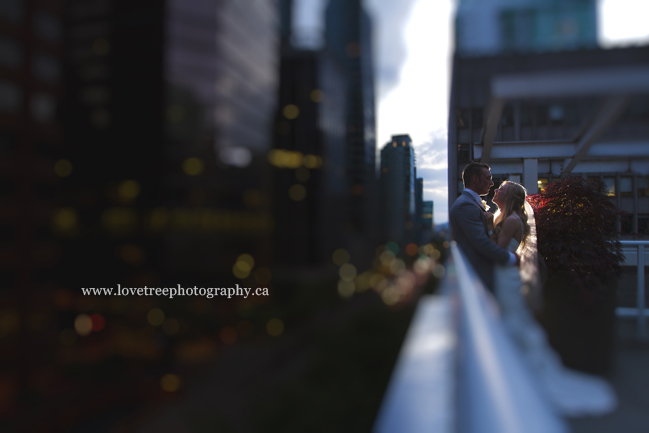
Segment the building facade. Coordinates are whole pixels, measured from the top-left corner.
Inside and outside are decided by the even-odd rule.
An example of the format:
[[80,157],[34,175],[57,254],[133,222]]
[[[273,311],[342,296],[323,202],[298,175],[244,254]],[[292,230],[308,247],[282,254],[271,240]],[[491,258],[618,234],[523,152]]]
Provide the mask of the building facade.
[[479,56],[518,52],[534,52],[597,47],[597,17],[595,0],[524,0],[520,1],[502,0],[460,0],[455,19],[455,45],[457,54],[463,56]]
[[645,78],[649,72],[649,46],[608,50],[593,49],[518,55],[504,55],[472,58],[458,56],[454,57],[449,124],[449,207],[462,191],[461,171],[470,160],[485,162],[491,166],[496,184],[507,178],[520,181],[532,195],[549,182],[570,176],[601,178],[609,186],[609,194],[624,214],[617,225],[623,237],[646,236],[649,218],[649,198],[647,194],[649,166],[649,86]]
[[380,181],[380,214],[382,218],[382,240],[396,242],[400,244],[415,241],[414,229],[418,219],[417,211],[415,154],[410,135],[393,135],[391,141],[384,146],[381,150]]

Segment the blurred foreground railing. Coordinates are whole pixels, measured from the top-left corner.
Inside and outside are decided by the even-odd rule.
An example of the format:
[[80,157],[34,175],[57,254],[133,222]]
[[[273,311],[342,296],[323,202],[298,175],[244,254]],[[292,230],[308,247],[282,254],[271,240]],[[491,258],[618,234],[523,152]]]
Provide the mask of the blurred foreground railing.
[[621,242],[625,259],[623,266],[636,266],[637,270],[636,301],[636,308],[616,307],[616,315],[619,317],[635,317],[637,321],[636,330],[638,339],[644,339],[647,337],[646,330],[646,318],[649,313],[649,309],[646,308],[645,295],[645,266],[649,265],[649,257],[645,252],[645,248],[649,246],[649,241],[619,241]]
[[442,295],[423,297],[420,301],[393,374],[374,428],[375,433],[401,432],[414,433],[424,432],[449,433],[551,433],[568,431],[564,421],[552,411],[547,401],[543,399],[537,384],[503,328],[494,299],[486,290],[456,245],[452,243]]

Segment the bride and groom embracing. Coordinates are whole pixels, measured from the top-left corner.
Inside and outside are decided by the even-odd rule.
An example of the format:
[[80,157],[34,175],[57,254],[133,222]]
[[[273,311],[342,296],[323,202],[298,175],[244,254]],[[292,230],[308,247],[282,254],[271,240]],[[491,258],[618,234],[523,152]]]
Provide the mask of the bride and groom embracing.
[[527,192],[523,186],[515,182],[505,181],[494,193],[493,201],[499,209],[495,215],[486,209],[486,203],[480,197],[488,194],[494,184],[488,164],[473,162],[467,165],[462,173],[464,191],[450,209],[450,226],[453,238],[486,287],[496,299],[504,328],[536,378],[543,393],[555,409],[564,416],[598,415],[612,411],[616,405],[616,397],[611,387],[600,378],[564,368],[558,356],[549,345],[544,330],[536,321],[523,295],[524,291],[538,302],[539,288],[536,231],[533,211],[526,200]]

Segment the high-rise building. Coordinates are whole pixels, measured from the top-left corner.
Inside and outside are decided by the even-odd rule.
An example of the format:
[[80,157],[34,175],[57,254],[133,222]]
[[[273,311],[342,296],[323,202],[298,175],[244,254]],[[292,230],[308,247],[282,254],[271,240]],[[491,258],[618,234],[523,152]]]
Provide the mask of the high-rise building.
[[274,262],[279,265],[292,266],[311,266],[330,262],[332,253],[339,248],[347,248],[348,223],[350,211],[348,183],[345,174],[345,130],[344,126],[345,84],[341,69],[336,59],[324,50],[298,50],[286,47],[282,50],[279,93],[279,107],[276,124],[275,145],[270,161],[274,166],[274,199],[275,231],[276,236]]
[[[223,2],[172,0],[163,1],[71,0],[64,3],[56,1],[8,1],[0,6],[0,141],[3,154],[0,256],[2,295],[2,350],[14,364],[0,374],[12,382],[3,382],[3,413],[16,414],[22,424],[10,430],[38,430],[53,425],[69,431],[126,404],[141,407],[160,391],[158,376],[173,362],[182,364],[193,355],[177,350],[181,343],[217,331],[236,318],[234,302],[196,297],[170,300],[162,296],[137,297],[83,296],[81,288],[153,287],[225,285],[237,282],[249,286],[268,285],[269,244],[272,226],[269,201],[268,162],[277,94],[278,55],[277,10],[274,0]],[[211,339],[203,354],[214,353],[218,339]],[[206,314],[219,304],[219,314]],[[146,314],[154,309],[157,321]],[[185,326],[193,335],[181,335]],[[70,371],[85,371],[80,377]]]
[[415,169],[415,153],[412,145],[412,141],[409,135],[393,135],[391,140],[381,150],[380,187],[380,214],[382,218],[382,241],[393,241],[401,244],[415,240],[414,231],[417,220],[416,206]]
[[361,237],[366,244],[371,245],[377,226],[376,209],[377,195],[376,152],[373,64],[372,29],[371,19],[363,8],[360,0],[330,0],[326,10],[326,48],[342,63],[346,84],[346,165],[345,169],[351,194],[351,221],[354,232]]
[[513,2],[506,0],[461,0],[458,6],[455,19],[455,44],[456,54],[463,56],[479,56],[518,52],[534,52],[597,47],[597,21],[595,0],[525,0]]

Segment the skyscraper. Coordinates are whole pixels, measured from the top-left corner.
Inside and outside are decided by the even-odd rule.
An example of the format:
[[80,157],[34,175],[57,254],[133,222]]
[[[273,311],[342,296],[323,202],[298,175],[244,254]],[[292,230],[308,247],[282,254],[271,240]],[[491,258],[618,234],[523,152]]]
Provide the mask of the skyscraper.
[[330,0],[326,10],[326,47],[342,63],[346,84],[346,175],[352,197],[351,202],[351,221],[355,232],[363,238],[366,243],[371,244],[373,234],[377,228],[376,207],[377,188],[374,89],[373,66],[372,25],[370,17],[363,8],[360,0]]
[[415,155],[410,135],[393,135],[391,140],[381,149],[380,190],[380,214],[382,218],[382,241],[393,241],[401,244],[415,240],[414,235],[415,224],[418,217],[416,212],[415,165]]

